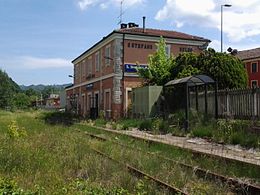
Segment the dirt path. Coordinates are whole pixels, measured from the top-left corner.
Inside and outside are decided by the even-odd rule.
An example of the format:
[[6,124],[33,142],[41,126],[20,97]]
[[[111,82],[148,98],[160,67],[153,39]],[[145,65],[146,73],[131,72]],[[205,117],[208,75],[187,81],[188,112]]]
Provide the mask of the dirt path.
[[225,145],[209,142],[207,140],[199,138],[194,138],[180,137],[172,136],[171,134],[163,135],[156,135],[150,134],[146,132],[137,130],[135,129],[130,131],[120,130],[122,131],[101,128],[107,131],[114,132],[122,134],[125,134],[134,137],[140,138],[144,138],[148,140],[159,142],[172,145],[183,148],[189,149],[195,151],[213,155],[218,156],[225,158],[244,162],[252,164],[259,165],[260,167],[260,151],[259,149],[255,150],[251,149],[248,150],[239,146],[229,145]]

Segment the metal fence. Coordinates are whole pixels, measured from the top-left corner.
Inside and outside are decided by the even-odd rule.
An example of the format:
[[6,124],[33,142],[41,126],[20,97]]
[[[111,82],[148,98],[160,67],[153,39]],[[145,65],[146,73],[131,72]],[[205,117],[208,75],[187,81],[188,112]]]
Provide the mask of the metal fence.
[[[251,119],[260,119],[260,87],[255,89],[241,89],[223,90],[219,90],[217,95],[218,103],[218,116],[226,118],[226,117],[230,118]],[[207,96],[207,113],[211,115],[215,115],[215,95],[213,91],[208,91]],[[198,105],[199,103],[198,110],[200,112],[205,112],[205,96],[204,92],[198,93]],[[194,93],[190,93],[190,107],[194,109],[196,108],[196,98]]]

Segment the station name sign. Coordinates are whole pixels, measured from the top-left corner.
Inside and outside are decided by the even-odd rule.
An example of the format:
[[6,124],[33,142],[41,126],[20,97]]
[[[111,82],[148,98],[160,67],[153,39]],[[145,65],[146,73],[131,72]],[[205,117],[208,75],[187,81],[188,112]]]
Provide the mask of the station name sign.
[[131,48],[146,49],[153,49],[153,45],[151,44],[145,44],[141,43],[129,42],[127,46],[129,47],[127,48]]
[[147,65],[143,65],[129,64],[125,64],[125,66],[124,64],[125,72],[130,73],[137,73],[137,68],[147,68],[148,66]]

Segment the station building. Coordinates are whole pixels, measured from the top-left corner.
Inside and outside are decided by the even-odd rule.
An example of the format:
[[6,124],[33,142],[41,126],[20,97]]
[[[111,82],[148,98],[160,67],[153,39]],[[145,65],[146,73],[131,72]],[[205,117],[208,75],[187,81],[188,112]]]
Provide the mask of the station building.
[[164,30],[144,28],[140,28],[134,23],[127,24],[121,24],[121,28],[113,31],[86,51],[75,58],[72,62],[74,66],[74,81],[72,86],[66,88],[67,104],[67,109],[72,110],[86,117],[97,115],[102,112],[107,117],[117,118],[126,115],[131,104],[131,93],[132,89],[141,85],[143,81],[138,76],[136,70],[136,66],[146,67],[148,62],[148,56],[155,53],[157,49],[157,44],[162,36],[166,42],[166,54],[176,56],[182,52],[190,52],[199,53],[208,47],[210,40],[200,37],[187,34],[180,32]]

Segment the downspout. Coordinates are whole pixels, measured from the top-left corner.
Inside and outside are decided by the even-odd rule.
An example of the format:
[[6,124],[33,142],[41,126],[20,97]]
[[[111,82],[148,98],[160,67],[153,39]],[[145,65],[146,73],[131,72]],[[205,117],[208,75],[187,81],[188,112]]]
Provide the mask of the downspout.
[[125,32],[123,35],[123,41],[122,56],[122,112],[124,113],[122,113],[124,117],[125,113],[124,108],[125,108],[124,106],[125,100],[124,102],[125,96],[125,90],[124,77],[125,69],[124,65],[125,51]]

